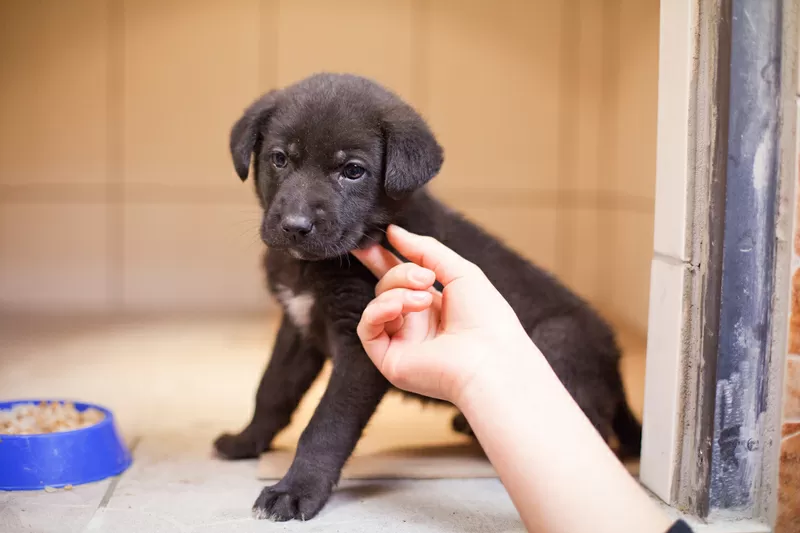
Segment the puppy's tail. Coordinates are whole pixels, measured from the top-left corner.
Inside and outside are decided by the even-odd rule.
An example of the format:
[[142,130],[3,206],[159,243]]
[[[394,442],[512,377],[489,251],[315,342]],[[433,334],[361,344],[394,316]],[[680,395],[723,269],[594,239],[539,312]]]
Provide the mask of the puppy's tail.
[[642,434],[642,427],[631,410],[624,398],[619,405],[612,421],[612,428],[619,442],[619,455],[621,459],[639,457],[640,453]]

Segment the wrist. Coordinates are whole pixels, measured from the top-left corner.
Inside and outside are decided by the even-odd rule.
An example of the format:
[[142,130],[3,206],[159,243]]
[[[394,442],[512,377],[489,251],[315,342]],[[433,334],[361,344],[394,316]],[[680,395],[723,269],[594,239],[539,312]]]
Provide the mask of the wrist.
[[543,377],[552,374],[552,370],[541,352],[529,338],[522,340],[500,350],[492,349],[493,354],[484,358],[484,364],[470,378],[461,385],[451,401],[468,418],[482,407],[495,403],[495,400],[501,400],[516,396],[519,392],[528,391],[532,388],[538,388]]

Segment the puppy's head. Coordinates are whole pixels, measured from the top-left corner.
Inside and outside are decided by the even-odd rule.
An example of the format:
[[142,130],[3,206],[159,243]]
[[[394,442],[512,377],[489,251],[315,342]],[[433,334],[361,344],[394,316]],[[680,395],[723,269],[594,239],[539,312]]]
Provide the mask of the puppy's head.
[[438,173],[443,161],[442,149],[421,117],[398,97],[367,79],[349,75],[318,74],[284,89],[268,93],[251,105],[233,127],[230,139],[230,148],[236,170],[242,181],[247,179],[252,156],[256,190],[264,212],[260,231],[262,239],[270,248],[287,250],[295,259],[318,260],[335,257],[375,240],[409,195],[424,185]]

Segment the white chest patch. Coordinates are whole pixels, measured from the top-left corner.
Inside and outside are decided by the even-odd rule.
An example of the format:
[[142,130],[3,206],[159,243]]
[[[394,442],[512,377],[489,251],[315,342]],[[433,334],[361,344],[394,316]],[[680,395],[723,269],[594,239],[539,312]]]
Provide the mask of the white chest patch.
[[312,295],[308,293],[295,294],[292,290],[284,286],[277,286],[277,297],[293,324],[300,329],[305,329],[310,325],[311,319],[311,313],[314,303],[314,299]]

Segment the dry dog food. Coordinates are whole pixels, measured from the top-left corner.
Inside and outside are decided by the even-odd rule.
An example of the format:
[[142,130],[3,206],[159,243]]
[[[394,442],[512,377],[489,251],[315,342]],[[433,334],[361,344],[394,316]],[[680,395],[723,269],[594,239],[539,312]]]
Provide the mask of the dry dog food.
[[98,423],[106,417],[102,411],[91,407],[82,411],[78,410],[72,402],[42,402],[40,403],[18,404],[9,409],[0,409],[0,434],[23,435],[50,433],[66,431],[87,427]]

